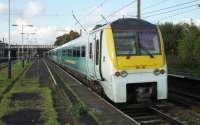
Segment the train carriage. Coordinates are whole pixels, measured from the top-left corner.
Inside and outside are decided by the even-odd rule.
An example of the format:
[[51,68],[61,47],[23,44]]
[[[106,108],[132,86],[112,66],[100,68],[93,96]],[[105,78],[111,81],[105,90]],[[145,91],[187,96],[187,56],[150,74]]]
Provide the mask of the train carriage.
[[79,78],[86,81],[96,87],[96,91],[100,91],[104,92],[107,97],[114,102],[117,103],[133,102],[133,103],[151,100],[158,100],[167,99],[167,67],[162,36],[160,31],[158,27],[146,21],[138,19],[130,18],[125,18],[123,19],[119,19],[109,24],[100,27],[93,30],[88,34],[80,37],[60,47],[53,50],[49,51],[49,58],[56,62],[65,67]]

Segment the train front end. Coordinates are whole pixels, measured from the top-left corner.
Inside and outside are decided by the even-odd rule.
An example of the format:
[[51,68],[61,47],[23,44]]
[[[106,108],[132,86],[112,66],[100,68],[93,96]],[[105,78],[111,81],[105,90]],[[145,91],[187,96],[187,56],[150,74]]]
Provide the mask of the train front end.
[[113,66],[112,80],[113,88],[113,101],[118,103],[122,103],[127,102],[134,103],[152,101],[162,100],[167,99],[167,67],[162,36],[160,31],[157,26],[145,21],[137,19],[120,19],[111,24],[110,32],[109,30],[107,30],[113,37],[108,40],[109,44],[108,45],[109,53]]

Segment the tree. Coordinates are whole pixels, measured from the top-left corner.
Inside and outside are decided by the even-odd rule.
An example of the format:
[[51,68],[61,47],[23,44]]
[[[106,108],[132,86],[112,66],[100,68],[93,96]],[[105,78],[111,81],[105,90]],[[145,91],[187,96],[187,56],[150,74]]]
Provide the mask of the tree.
[[163,35],[163,41],[164,39],[166,53],[169,55],[177,55],[177,50],[178,42],[181,38],[182,40],[184,28],[183,24],[175,24],[167,22],[168,23],[160,24],[159,26],[161,31]]
[[200,31],[198,27],[194,25],[189,25],[191,26],[186,26],[185,29],[183,39],[179,40],[178,49],[177,48],[178,52],[178,55],[183,63],[183,64],[193,66],[197,66],[195,65],[200,64]]
[[71,30],[68,34],[65,34],[61,36],[57,37],[55,42],[54,45],[59,46],[71,41],[79,37],[80,36],[79,33]]

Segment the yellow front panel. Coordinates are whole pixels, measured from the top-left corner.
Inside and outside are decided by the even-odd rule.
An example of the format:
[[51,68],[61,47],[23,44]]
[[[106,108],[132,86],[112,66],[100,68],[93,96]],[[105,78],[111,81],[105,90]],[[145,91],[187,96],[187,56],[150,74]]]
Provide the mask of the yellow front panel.
[[138,69],[147,69],[156,68],[160,68],[164,66],[163,56],[159,56],[161,55],[157,56],[154,56],[154,58],[150,58],[149,56],[132,56],[130,57],[132,58],[128,59],[125,57],[117,57],[118,62],[117,69],[119,70],[123,70]]
[[141,69],[149,69],[160,68],[164,67],[166,59],[165,61],[165,59],[164,48],[162,36],[160,30],[158,29],[159,32],[158,32],[160,40],[161,50],[161,54],[159,55],[154,55],[154,58],[150,58],[150,56],[149,55],[139,56],[131,56],[128,60],[126,56],[120,56],[116,57],[115,47],[112,30],[111,28],[107,28],[106,30],[105,28],[106,39],[108,50],[109,56],[115,70],[124,70]]

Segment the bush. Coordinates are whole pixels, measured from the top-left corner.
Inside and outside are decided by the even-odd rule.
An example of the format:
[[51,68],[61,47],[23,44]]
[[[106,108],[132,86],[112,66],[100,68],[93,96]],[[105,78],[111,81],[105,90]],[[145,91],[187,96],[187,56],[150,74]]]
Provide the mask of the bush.
[[197,65],[198,64],[200,64],[200,31],[197,26],[193,25],[192,25],[188,27],[189,28],[185,30],[184,34],[183,39],[178,41],[178,56],[181,60],[184,65],[191,66],[193,67]]

